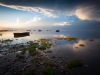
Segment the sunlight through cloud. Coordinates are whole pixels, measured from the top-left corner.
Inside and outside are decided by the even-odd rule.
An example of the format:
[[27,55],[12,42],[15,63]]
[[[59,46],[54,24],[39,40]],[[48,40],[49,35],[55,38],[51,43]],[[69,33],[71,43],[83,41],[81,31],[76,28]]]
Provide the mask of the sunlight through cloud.
[[61,26],[68,25],[72,25],[68,22],[63,22],[61,23],[54,23],[54,26]]

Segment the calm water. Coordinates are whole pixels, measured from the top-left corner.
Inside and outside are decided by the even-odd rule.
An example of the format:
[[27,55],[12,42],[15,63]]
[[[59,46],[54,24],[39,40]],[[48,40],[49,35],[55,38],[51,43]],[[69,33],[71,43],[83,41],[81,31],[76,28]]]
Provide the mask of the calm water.
[[[50,50],[52,50],[55,54],[63,57],[67,57],[71,59],[75,59],[77,58],[81,59],[84,64],[89,66],[89,68],[90,68],[94,71],[99,71],[100,67],[100,46],[96,46],[99,45],[100,45],[100,31],[62,31],[58,32],[52,31],[40,31],[42,32],[35,31],[31,31],[29,36],[20,37],[20,36],[16,38],[15,38],[13,33],[21,32],[23,31],[14,31],[10,32],[0,32],[1,36],[0,34],[0,40],[11,39],[13,39],[13,42],[7,42],[11,44],[24,43],[24,44],[29,41],[34,41],[34,39],[37,40],[41,38],[48,38],[59,37],[57,36],[61,37],[68,36],[79,38],[76,40],[80,42],[79,43],[75,43],[75,40],[68,41],[63,39],[61,40],[57,40],[59,41],[58,43],[60,44],[57,44],[51,47]],[[83,47],[79,46],[79,44],[84,44],[85,46]],[[93,39],[95,41],[89,41],[89,39]],[[0,44],[4,45],[8,45],[4,43],[0,43]],[[53,41],[57,39],[52,39],[52,41]],[[78,47],[78,49],[76,48],[74,47]]]

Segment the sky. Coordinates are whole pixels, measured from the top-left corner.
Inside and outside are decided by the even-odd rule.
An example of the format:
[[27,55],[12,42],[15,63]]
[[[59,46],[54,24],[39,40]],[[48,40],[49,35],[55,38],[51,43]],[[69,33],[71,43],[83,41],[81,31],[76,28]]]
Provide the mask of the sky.
[[96,30],[100,29],[100,0],[0,0],[0,29],[53,29],[70,30]]

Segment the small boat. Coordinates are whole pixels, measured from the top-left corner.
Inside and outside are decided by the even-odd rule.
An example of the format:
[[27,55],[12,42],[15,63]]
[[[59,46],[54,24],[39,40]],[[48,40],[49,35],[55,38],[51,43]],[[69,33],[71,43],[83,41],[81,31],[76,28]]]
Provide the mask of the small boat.
[[20,37],[30,36],[30,33],[29,32],[26,32],[22,33],[14,33],[14,36],[15,38]]
[[41,32],[39,31],[43,31],[39,29],[38,31]]
[[28,30],[26,31],[30,31],[32,30]]
[[56,32],[59,32],[61,30],[56,30]]
[[1,34],[0,34],[1,37],[3,35]]

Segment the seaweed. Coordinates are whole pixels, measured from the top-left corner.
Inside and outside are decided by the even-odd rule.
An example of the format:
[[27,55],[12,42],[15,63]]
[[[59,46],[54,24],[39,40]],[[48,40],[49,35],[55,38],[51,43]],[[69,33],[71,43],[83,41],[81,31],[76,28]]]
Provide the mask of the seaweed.
[[68,67],[70,68],[74,68],[82,66],[84,64],[79,60],[70,60],[70,58],[67,62]]
[[49,75],[57,75],[55,71],[56,70],[51,69],[53,68],[49,66],[44,69],[42,69],[42,72]]

